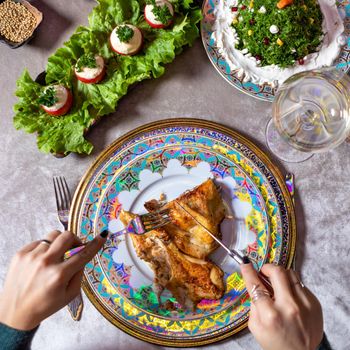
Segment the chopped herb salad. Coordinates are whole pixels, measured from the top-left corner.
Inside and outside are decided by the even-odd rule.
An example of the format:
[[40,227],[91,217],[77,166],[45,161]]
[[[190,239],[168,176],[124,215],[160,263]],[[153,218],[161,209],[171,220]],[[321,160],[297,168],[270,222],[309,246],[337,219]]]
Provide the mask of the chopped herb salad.
[[248,53],[256,59],[258,65],[264,66],[271,65],[276,65],[283,68],[296,64],[303,65],[305,56],[318,50],[321,44],[323,36],[322,27],[323,16],[317,0],[238,0],[237,6],[232,6],[231,9],[233,15],[232,30],[237,33],[238,39],[234,46],[245,54]]

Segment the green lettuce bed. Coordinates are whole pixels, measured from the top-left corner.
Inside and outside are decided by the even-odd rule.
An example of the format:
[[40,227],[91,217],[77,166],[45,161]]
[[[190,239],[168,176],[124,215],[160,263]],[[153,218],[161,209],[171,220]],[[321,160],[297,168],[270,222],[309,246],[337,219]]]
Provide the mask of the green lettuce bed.
[[[174,24],[168,29],[152,29],[145,21],[143,16],[144,0],[98,0],[98,4],[89,15],[89,26],[80,26],[62,48],[58,49],[55,54],[49,57],[46,69],[46,83],[61,82],[72,89],[74,96],[74,104],[69,113],[60,117],[54,117],[47,114],[41,109],[37,101],[39,95],[44,87],[33,81],[26,69],[18,80],[16,94],[20,100],[14,107],[15,114],[14,121],[15,129],[23,129],[27,132],[32,133],[36,132],[38,148],[42,151],[60,154],[65,154],[72,152],[90,154],[94,146],[83,137],[86,132],[94,122],[104,115],[114,112],[120,98],[126,94],[129,86],[137,82],[147,79],[160,77],[165,71],[165,64],[172,62],[177,54],[181,52],[184,46],[191,45],[199,33],[197,25],[201,18],[200,9],[192,5],[193,0],[172,0],[176,13]],[[115,26],[124,22],[136,25],[142,30],[144,37],[144,44],[143,49],[137,56],[118,56],[109,48],[109,35]],[[75,78],[73,67],[80,56],[87,52],[100,53],[107,62],[107,75],[100,84],[83,84]]]

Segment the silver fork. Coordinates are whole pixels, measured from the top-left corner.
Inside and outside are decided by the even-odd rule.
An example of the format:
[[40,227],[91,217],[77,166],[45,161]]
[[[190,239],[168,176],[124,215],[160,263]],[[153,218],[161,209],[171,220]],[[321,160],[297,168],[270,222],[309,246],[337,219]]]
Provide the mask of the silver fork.
[[[109,247],[115,243],[114,239],[122,235],[130,234],[141,235],[166,225],[171,222],[168,212],[168,210],[161,210],[146,214],[138,215],[130,221],[123,230],[110,234],[105,244],[105,246]],[[84,243],[83,245],[73,248],[64,253],[64,258],[66,260],[77,254],[84,249],[87,243]]]
[[[71,203],[71,197],[69,189],[66,180],[64,176],[56,176],[52,178],[54,187],[57,210],[58,218],[66,231],[68,229],[69,211]],[[83,308],[83,302],[82,298],[81,293],[71,301],[67,306],[68,309],[73,320],[79,321],[81,317]]]
[[122,230],[114,233],[110,235],[110,239],[122,235],[127,234],[131,234],[142,235],[148,232],[161,227],[171,222],[169,215],[169,210],[168,209],[157,211],[150,213],[138,215],[130,221],[126,227]]
[[66,231],[68,228],[69,215],[69,211],[71,203],[71,197],[69,189],[66,180],[64,176],[54,176],[53,179],[56,203],[58,218]]

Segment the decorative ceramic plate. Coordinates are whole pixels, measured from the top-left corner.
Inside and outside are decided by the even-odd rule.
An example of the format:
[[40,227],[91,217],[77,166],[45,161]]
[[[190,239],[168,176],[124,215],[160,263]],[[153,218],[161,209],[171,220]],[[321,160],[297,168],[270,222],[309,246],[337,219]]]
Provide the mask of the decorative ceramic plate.
[[[279,172],[261,151],[249,141],[233,131],[215,123],[193,119],[175,119],[150,124],[133,131],[113,143],[99,157],[83,178],[75,195],[71,213],[70,228],[84,240],[90,240],[104,229],[114,232],[124,228],[119,219],[120,210],[124,209],[140,214],[145,213],[144,203],[151,199],[158,199],[163,193],[169,201],[211,177],[218,184],[230,215],[221,224],[223,239],[226,244],[249,255],[258,269],[267,261],[289,267],[294,252],[296,235],[293,206],[287,189]],[[130,237],[124,236],[113,242],[109,240],[98,256],[86,266],[83,286],[86,294],[101,313],[111,322],[128,333],[146,341],[164,345],[181,346],[196,346],[216,341],[229,336],[246,326],[250,302],[237,265],[220,247],[210,257],[224,272],[226,291],[221,300],[202,300],[195,311],[182,308],[167,290],[158,301],[153,289],[153,271],[135,253]],[[174,310],[168,310],[165,305],[169,299],[175,306]]]
[[[226,81],[239,90],[259,99],[272,102],[274,98],[277,89],[267,84],[256,84],[250,81],[244,83],[244,76],[240,75],[237,69],[233,70],[227,61],[220,52],[219,48],[215,46],[215,41],[212,36],[213,32],[213,27],[215,20],[215,9],[222,0],[204,0],[202,9],[203,17],[201,24],[201,34],[204,47],[211,62],[218,72]],[[335,63],[337,68],[345,72],[349,70],[350,56],[350,4],[345,0],[337,1],[338,10],[341,17],[344,18],[344,37],[347,43],[342,49]]]

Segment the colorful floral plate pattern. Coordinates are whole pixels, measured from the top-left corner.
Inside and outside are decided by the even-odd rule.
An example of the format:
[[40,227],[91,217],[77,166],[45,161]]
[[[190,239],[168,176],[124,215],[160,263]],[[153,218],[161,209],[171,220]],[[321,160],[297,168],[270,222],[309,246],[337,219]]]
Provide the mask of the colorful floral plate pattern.
[[[113,233],[123,227],[118,219],[121,208],[137,213],[144,213],[143,203],[147,200],[157,198],[163,193],[168,200],[212,177],[219,186],[228,210],[234,217],[225,219],[221,226],[224,242],[250,255],[258,269],[267,261],[289,267],[294,252],[296,236],[294,210],[288,191],[280,174],[266,156],[249,141],[231,130],[214,123],[192,119],[177,119],[150,124],[135,130],[116,141],[103,152],[81,181],[72,204],[70,227],[82,240],[89,240],[106,227]],[[130,237],[121,237],[114,241],[108,240],[103,250],[85,269],[84,289],[91,301],[108,320],[128,333],[144,340],[163,345],[190,346],[210,343],[224,338],[242,329],[246,324],[250,303],[238,266],[219,248],[211,257],[225,272],[226,293],[220,300],[203,300],[195,311],[183,309],[167,290],[162,296],[160,303],[152,289],[153,275],[147,264],[138,258],[134,251]],[[164,306],[170,300],[174,306],[173,311]]]
[[[226,1],[224,0],[204,0],[202,10],[203,18],[201,24],[201,33],[203,45],[212,64],[223,78],[230,84],[239,90],[249,95],[265,101],[272,102],[276,93],[276,89],[267,84],[257,84],[250,82],[244,82],[242,77],[238,76],[237,70],[232,70],[227,62],[219,52],[219,49],[215,46],[215,42],[212,36],[213,31],[212,27],[215,20],[214,10],[220,1]],[[349,70],[350,56],[350,3],[346,0],[337,1],[338,10],[344,20],[344,25],[345,29],[344,34],[345,35],[347,44],[343,46],[338,58],[335,63],[336,67],[342,71],[346,72]]]

